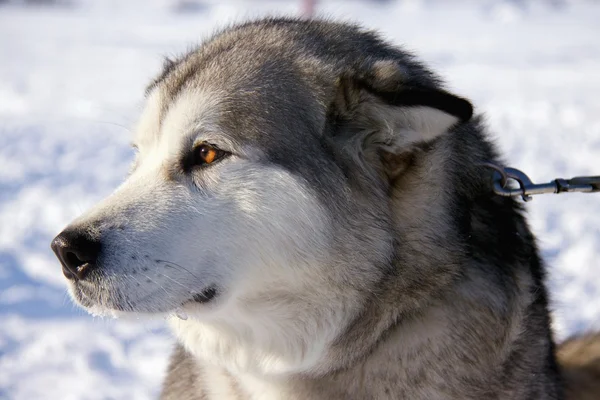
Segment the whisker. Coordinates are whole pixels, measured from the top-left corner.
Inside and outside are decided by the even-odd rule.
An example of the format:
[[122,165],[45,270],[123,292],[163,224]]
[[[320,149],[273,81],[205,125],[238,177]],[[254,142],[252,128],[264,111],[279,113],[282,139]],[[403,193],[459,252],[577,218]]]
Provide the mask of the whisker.
[[170,293],[165,289],[163,285],[161,285],[147,275],[142,273],[143,276],[145,277],[164,291],[167,296],[172,298],[173,297],[172,293]]
[[162,260],[158,259],[155,261],[164,263],[168,265],[172,265],[177,267],[188,273],[194,277],[198,279],[200,279],[200,278],[190,271],[182,266],[176,263],[165,260]]
[[193,293],[193,291],[187,286],[172,278],[167,275],[160,272],[158,272],[159,274],[185,289],[191,293]]

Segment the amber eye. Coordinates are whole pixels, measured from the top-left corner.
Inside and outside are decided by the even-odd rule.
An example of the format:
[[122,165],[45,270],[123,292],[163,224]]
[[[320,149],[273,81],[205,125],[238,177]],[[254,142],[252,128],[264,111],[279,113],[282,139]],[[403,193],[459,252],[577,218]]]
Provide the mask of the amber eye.
[[216,161],[222,157],[227,153],[207,143],[203,143],[195,147],[193,153],[193,165],[200,166],[210,164]]

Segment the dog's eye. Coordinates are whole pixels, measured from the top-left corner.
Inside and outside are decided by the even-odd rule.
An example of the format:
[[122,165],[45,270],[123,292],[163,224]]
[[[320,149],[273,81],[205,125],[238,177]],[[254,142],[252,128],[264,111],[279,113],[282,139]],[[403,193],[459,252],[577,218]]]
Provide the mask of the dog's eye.
[[224,156],[226,153],[216,147],[206,143],[202,143],[194,148],[193,153],[193,159],[192,164],[195,166],[200,166],[210,164],[215,162]]

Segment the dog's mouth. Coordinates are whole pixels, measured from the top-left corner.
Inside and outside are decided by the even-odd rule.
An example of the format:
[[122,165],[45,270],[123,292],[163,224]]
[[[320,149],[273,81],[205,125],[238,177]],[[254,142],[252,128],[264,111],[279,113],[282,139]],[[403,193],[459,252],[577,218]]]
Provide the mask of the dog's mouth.
[[95,285],[83,285],[79,283],[73,286],[73,294],[75,301],[93,313],[100,315],[111,311],[128,313],[155,314],[153,313],[175,315],[184,320],[188,317],[184,310],[194,305],[206,305],[214,301],[219,296],[220,291],[216,285],[209,286],[197,293],[193,293],[187,300],[181,302],[180,305],[173,308],[166,308],[161,310],[154,307],[150,308],[146,305],[154,296],[160,295],[160,291],[148,294],[140,299],[133,300],[122,295],[118,291],[105,288],[99,288]]
[[193,295],[191,299],[185,302],[172,313],[181,320],[187,320],[188,316],[184,309],[185,306],[191,304],[206,304],[212,301],[218,295],[218,291],[216,287],[212,286],[204,290],[200,293]]
[[216,298],[218,294],[218,290],[215,286],[211,286],[204,290],[200,293],[193,295],[191,300],[189,301],[192,301],[196,303],[205,304],[210,302],[215,298]]

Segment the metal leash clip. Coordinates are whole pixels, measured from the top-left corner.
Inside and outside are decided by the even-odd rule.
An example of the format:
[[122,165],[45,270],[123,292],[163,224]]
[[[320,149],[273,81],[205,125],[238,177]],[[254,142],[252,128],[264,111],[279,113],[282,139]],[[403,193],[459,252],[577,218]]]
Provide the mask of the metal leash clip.
[[[515,168],[505,167],[490,163],[483,163],[482,166],[488,167],[494,170],[493,179],[493,190],[498,195],[506,197],[512,197],[521,196],[524,201],[528,201],[532,200],[532,195],[551,193],[562,193],[581,192],[585,193],[600,192],[600,176],[590,176],[576,177],[569,179],[558,178],[548,183],[538,184],[534,184],[528,176],[523,172]],[[519,187],[510,187],[510,180],[518,182]]]

